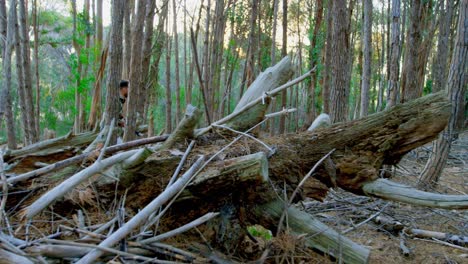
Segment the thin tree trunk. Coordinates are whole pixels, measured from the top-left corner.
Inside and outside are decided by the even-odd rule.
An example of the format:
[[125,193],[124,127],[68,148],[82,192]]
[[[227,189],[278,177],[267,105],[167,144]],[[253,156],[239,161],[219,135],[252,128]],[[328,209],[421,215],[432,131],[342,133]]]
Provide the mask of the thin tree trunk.
[[324,71],[324,76],[323,83],[322,92],[323,112],[329,114],[330,112],[330,99],[331,101],[330,94],[331,79],[332,69],[332,57],[333,51],[332,53],[333,31],[333,5],[334,1],[328,1],[327,19],[326,42],[325,66]]
[[35,118],[36,116],[35,125],[36,133],[39,140],[40,130],[40,88],[39,65],[39,41],[38,22],[39,18],[37,8],[37,0],[34,0],[32,10],[32,17],[34,40],[34,53],[35,75],[36,94],[35,107]]
[[[119,110],[120,106],[119,97],[119,83],[121,79],[122,67],[122,58],[123,52],[122,48],[123,40],[123,23],[125,6],[126,0],[112,0],[112,20],[109,50],[109,68],[107,82],[106,105],[105,113],[106,121],[106,125],[110,125],[111,121],[119,119]],[[114,144],[116,140],[114,136],[110,143]]]
[[[24,134],[23,135],[23,141],[25,146],[31,144],[31,137],[28,124],[28,119],[26,107],[25,91],[24,86],[25,86],[24,81],[24,77],[22,59],[23,55],[22,54],[23,51],[21,47],[20,31],[19,26],[18,17],[16,11],[15,16],[10,19],[14,19],[15,27],[14,31],[15,37],[15,51],[18,86],[18,91],[19,103],[21,115],[22,126]],[[18,8],[14,2],[16,9],[15,7],[15,12]]]
[[240,91],[239,98],[242,98],[244,91],[244,86],[250,86],[254,80],[253,75],[254,67],[253,62],[254,64],[254,51],[256,50],[254,42],[256,27],[258,12],[258,0],[252,0],[252,8],[250,20],[250,24],[249,29],[250,27],[249,35],[247,51],[246,58]]
[[179,40],[177,30],[177,10],[176,1],[172,0],[173,10],[173,31],[174,45],[175,67],[175,83],[176,103],[175,124],[178,125],[180,120],[179,119],[181,116],[181,111],[180,90],[179,59]]
[[149,71],[150,66],[153,44],[153,28],[155,12],[156,5],[155,1],[151,0],[146,1],[145,28],[145,33],[143,46],[142,59],[142,80],[141,91],[142,95],[139,104],[143,104],[144,109],[142,118],[146,119],[148,110],[151,106],[149,103],[150,93],[149,89],[152,83],[151,83],[149,74],[150,70]]
[[[287,0],[283,0],[283,7],[282,28],[282,51],[281,53],[282,57],[288,56],[287,55],[287,36],[288,28],[287,30],[288,24],[287,18],[288,8],[288,2]],[[286,132],[286,118],[285,114],[280,116],[279,127],[279,133],[282,134]],[[285,109],[287,105],[287,95],[286,90],[282,92],[281,97],[281,105],[282,109]]]
[[460,0],[460,6],[456,44],[452,56],[448,79],[445,88],[448,94],[449,99],[452,103],[449,123],[445,130],[440,134],[438,139],[433,145],[433,150],[429,159],[421,175],[419,185],[422,188],[430,187],[436,185],[441,175],[443,169],[446,163],[451,146],[453,134],[456,133],[456,124],[458,115],[464,111],[464,105],[459,103],[461,98],[465,98],[467,78],[466,74],[468,67],[468,40],[467,36],[468,32],[468,0]]
[[210,79],[209,81],[210,75],[210,71],[211,67],[210,62],[210,53],[209,55],[210,49],[210,35],[211,15],[211,0],[208,0],[206,8],[205,29],[205,33],[203,41],[203,58],[202,63],[203,85],[206,98],[205,103],[206,107],[210,113],[212,113],[211,94]]
[[33,96],[33,90],[31,76],[30,48],[29,35],[29,29],[27,17],[27,9],[26,5],[25,0],[19,0],[18,18],[20,25],[21,46],[22,52],[22,62],[24,86],[24,91],[26,107],[27,121],[27,128],[30,134],[30,140],[29,144],[34,143],[38,141],[38,135],[36,132],[36,121],[34,109]]
[[142,49],[141,45],[144,39],[144,31],[143,33],[146,10],[146,0],[139,0],[135,17],[135,21],[133,29],[133,33],[130,71],[130,84],[127,102],[126,101],[127,107],[124,138],[122,139],[126,142],[130,141],[134,139],[137,126],[137,120],[143,120],[144,106],[141,102],[144,102],[143,85],[144,85],[142,67]]
[[[453,12],[453,0],[446,0],[441,3],[441,14],[439,24],[439,33],[437,50],[434,64],[433,81],[434,79],[433,88],[433,92],[437,92],[443,89],[447,79],[447,73],[449,53],[449,40],[450,28],[452,20]],[[445,10],[443,9],[445,4]]]
[[122,79],[129,79],[130,77],[131,60],[132,52],[132,22],[134,19],[133,13],[135,5],[135,0],[128,0],[126,3],[126,7],[124,11],[124,41],[123,56]]
[[4,54],[3,55],[5,47],[7,45],[6,41],[7,37],[7,15],[6,4],[5,0],[0,0],[0,47],[0,58],[3,58]]
[[167,40],[166,49],[166,101],[166,116],[165,133],[170,134],[172,131],[172,106],[171,83],[171,76],[170,72],[171,64],[171,44],[170,39]]
[[[317,0],[316,3],[315,21],[314,26],[311,42],[309,54],[309,59],[310,63],[309,68],[312,68],[317,65],[321,51],[319,50],[320,42],[319,37],[320,30],[322,26],[323,20],[323,8],[324,10],[323,0]],[[315,107],[315,91],[317,83],[318,72],[317,70],[312,73],[311,80],[309,86],[307,101],[306,120],[306,127],[310,126],[315,118],[316,114]],[[308,17],[310,21],[309,24],[313,24],[311,20],[312,14]]]
[[3,33],[6,33],[6,37],[3,47],[2,65],[5,84],[0,87],[0,125],[2,122],[4,112],[6,119],[8,146],[9,149],[16,149],[17,146],[15,134],[15,124],[13,114],[11,97],[10,93],[12,89],[11,66],[11,59],[13,50],[15,43],[15,25],[17,20],[16,17],[16,0],[10,0],[9,3],[10,10],[9,11],[8,20],[6,17],[6,9],[5,2],[0,2],[0,9],[5,8],[5,19],[5,28]]
[[271,65],[275,65],[276,63],[276,40],[277,24],[279,0],[273,0],[273,17],[272,36],[272,41],[270,55],[271,61]]
[[360,116],[361,118],[367,116],[369,111],[369,93],[371,77],[372,65],[371,67],[372,59],[372,11],[373,7],[372,4],[372,0],[364,0],[363,7],[363,15],[364,19],[363,32],[363,57],[364,59],[361,92],[361,99]]

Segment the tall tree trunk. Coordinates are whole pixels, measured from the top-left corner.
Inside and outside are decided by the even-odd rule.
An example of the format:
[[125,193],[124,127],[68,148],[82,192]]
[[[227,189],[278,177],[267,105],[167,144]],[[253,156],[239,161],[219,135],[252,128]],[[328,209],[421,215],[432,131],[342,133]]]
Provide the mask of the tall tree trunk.
[[255,40],[254,42],[255,36],[256,27],[258,12],[258,4],[259,0],[252,0],[252,8],[250,20],[250,27],[248,43],[246,58],[244,69],[243,77],[242,78],[240,91],[239,98],[243,96],[245,86],[250,86],[254,79],[253,77],[254,65],[254,53],[256,49],[255,44]]
[[371,77],[372,49],[372,11],[373,7],[372,4],[372,0],[364,0],[363,7],[363,18],[364,22],[363,29],[363,57],[364,59],[361,92],[361,97],[360,118],[364,117],[368,115],[369,99],[369,93]]
[[273,0],[273,17],[272,36],[272,41],[270,55],[271,65],[275,65],[276,63],[276,36],[277,28],[278,12],[279,0]]
[[141,43],[143,43],[144,35],[144,31],[143,33],[146,10],[146,0],[139,0],[135,17],[135,21],[133,29],[132,48],[130,71],[130,84],[127,103],[127,109],[125,127],[125,131],[123,140],[126,142],[130,141],[134,139],[137,126],[137,120],[141,120],[143,118],[144,108],[144,102],[143,94],[143,90],[142,86],[144,85],[143,81],[142,62],[142,52]]
[[4,54],[4,49],[6,44],[7,32],[7,15],[6,4],[5,0],[0,0],[0,37],[3,39],[0,39],[0,50],[1,52],[0,57],[2,58]]
[[156,5],[155,1],[151,0],[146,1],[145,28],[145,33],[143,46],[142,63],[142,79],[143,81],[141,89],[142,89],[142,99],[139,103],[143,105],[145,110],[142,117],[146,118],[146,114],[147,110],[150,106],[148,98],[150,98],[150,94],[149,89],[151,85],[151,76],[149,76],[149,71],[151,59],[153,44],[153,28],[155,12]]
[[[6,118],[7,136],[9,149],[16,149],[17,146],[15,134],[15,125],[12,108],[12,102],[10,93],[12,89],[11,72],[11,59],[13,50],[15,43],[15,24],[17,23],[16,8],[16,0],[9,0],[9,6],[10,8],[8,18],[6,16],[6,9],[5,2],[0,2],[0,9],[4,9],[5,21],[5,28],[1,35],[6,38],[2,45],[3,49],[2,63],[3,73],[5,83],[0,88],[0,126],[3,120],[3,112]],[[6,33],[6,35],[2,34]]]
[[37,0],[34,0],[32,10],[32,17],[34,40],[34,61],[35,69],[34,67],[35,75],[36,94],[35,107],[35,118],[36,116],[35,125],[36,133],[39,140],[40,130],[40,88],[39,65],[39,39],[38,22],[39,20],[37,8]]
[[[172,0],[173,10],[173,32],[174,46],[175,68],[175,83],[176,103],[176,107],[175,120],[176,126],[179,122],[179,118],[181,117],[181,111],[180,90],[179,59],[179,40],[177,32],[177,22],[178,24],[177,15],[177,10],[176,1]],[[215,65],[210,65],[213,66]]]
[[336,0],[333,5],[333,31],[332,29],[333,39],[331,47],[332,56],[331,60],[332,64],[330,98],[331,103],[330,108],[331,120],[333,123],[346,121],[348,114],[348,101],[349,87],[347,87],[348,62],[350,49],[349,42],[349,17],[348,19],[349,14],[348,9],[346,4],[347,0]]
[[[110,40],[109,47],[109,67],[107,81],[106,106],[105,111],[106,125],[110,125],[112,120],[119,121],[119,111],[120,107],[119,96],[119,83],[121,79],[122,67],[122,58],[123,52],[122,48],[123,40],[123,25],[124,11],[126,8],[126,0],[112,0],[112,19]],[[116,140],[114,136],[110,144],[114,144]]]
[[393,106],[397,103],[399,94],[399,69],[401,49],[400,36],[400,0],[392,0],[392,13],[391,36],[391,55],[389,63],[390,73],[388,81],[388,89],[387,102],[386,109],[387,109]]
[[[287,56],[287,43],[288,22],[287,18],[288,8],[288,0],[283,0],[283,7],[282,28],[282,50],[281,54],[283,58],[284,57]],[[279,133],[282,134],[286,132],[286,115],[282,115],[280,116],[279,129]],[[287,104],[287,95],[286,90],[284,90],[281,95],[281,106],[283,109],[286,108]]]
[[[321,44],[319,38],[320,30],[322,26],[323,16],[323,8],[324,10],[323,0],[316,1],[315,20],[313,32],[311,36],[311,41],[309,53],[309,68],[311,69],[317,65],[318,63],[321,52],[320,48]],[[317,83],[318,73],[318,69],[312,73],[311,80],[308,87],[308,91],[306,115],[306,126],[309,127],[312,123],[315,118],[316,114],[315,109],[315,91]],[[312,26],[312,15],[310,10],[309,21],[309,25]]]
[[[411,0],[410,19],[410,24],[408,29],[405,55],[403,68],[401,88],[401,101],[404,102],[420,97],[422,95],[423,85],[423,80],[420,76],[420,69],[425,66],[426,59],[420,58],[422,54],[421,50],[423,42],[423,38],[422,34],[427,30],[427,14],[431,6],[431,1]],[[420,64],[424,62],[424,66]]]
[[122,79],[129,79],[130,77],[131,60],[132,54],[132,22],[136,18],[133,16],[133,12],[135,5],[135,0],[128,0],[126,3],[126,7],[124,11],[124,34],[125,38],[124,39],[123,60],[122,75]]
[[[168,38],[166,42],[166,89],[165,87],[166,95],[166,105],[165,107],[166,111],[165,132],[165,133],[169,133],[168,134],[172,132],[172,104],[171,83],[171,76],[170,72],[171,64],[171,42],[169,37],[166,38]],[[167,21],[167,28],[169,27],[168,24],[169,24]]]
[[[88,119],[88,128],[93,129],[98,119],[101,115],[101,105],[102,81],[104,74],[107,60],[108,52],[108,45],[104,45],[103,40],[102,6],[102,0],[97,0],[96,5],[97,11],[95,17],[96,39],[95,48],[96,46],[97,51],[101,53],[100,65],[95,67],[97,69],[93,69],[96,71],[95,75],[96,77],[94,85],[91,108]],[[96,59],[96,65],[98,62]]]
[[448,94],[448,98],[452,103],[451,110],[451,114],[448,125],[433,145],[434,147],[430,157],[421,175],[419,185],[422,189],[437,184],[448,157],[454,133],[456,133],[456,126],[457,118],[464,109],[464,104],[460,104],[460,99],[465,97],[466,90],[468,62],[468,0],[460,0],[460,6],[456,44],[452,56],[448,79],[445,88]]
[[36,132],[36,121],[34,109],[33,96],[33,91],[31,75],[30,49],[29,34],[29,29],[27,17],[27,9],[26,5],[25,0],[19,0],[19,5],[18,12],[19,16],[18,18],[20,25],[21,48],[22,50],[22,62],[24,86],[25,104],[26,102],[27,125],[30,135],[30,141],[28,144],[34,143],[38,141],[38,135]]
[[331,79],[332,69],[332,57],[333,27],[333,7],[334,1],[328,1],[327,12],[326,48],[324,74],[323,84],[322,88],[322,92],[323,112],[329,114],[330,112],[330,99],[331,101],[330,94]]
[[439,33],[437,49],[436,56],[434,64],[433,81],[434,79],[433,88],[433,92],[439,91],[443,89],[447,79],[447,73],[449,53],[449,40],[450,28],[452,20],[453,12],[453,0],[446,0],[441,2],[441,14],[439,22]]
[[75,102],[74,125],[73,130],[75,134],[81,133],[80,126],[81,122],[80,118],[81,106],[81,95],[80,91],[81,81],[81,68],[82,66],[80,61],[81,53],[81,49],[80,45],[77,40],[78,40],[77,23],[77,13],[76,0],[71,0],[72,10],[73,24],[72,39],[73,37],[72,43],[76,53],[77,61],[77,72],[76,76],[75,91]]
[[[206,105],[207,110],[208,108],[209,113],[212,113],[212,103],[210,99],[212,98],[211,93],[212,95],[210,84],[210,71],[211,67],[210,62],[210,38],[211,14],[211,0],[208,0],[206,8],[205,29],[205,33],[203,41],[203,51],[202,68],[204,93],[205,93],[206,99],[204,102]],[[213,120],[212,115],[207,119]]]

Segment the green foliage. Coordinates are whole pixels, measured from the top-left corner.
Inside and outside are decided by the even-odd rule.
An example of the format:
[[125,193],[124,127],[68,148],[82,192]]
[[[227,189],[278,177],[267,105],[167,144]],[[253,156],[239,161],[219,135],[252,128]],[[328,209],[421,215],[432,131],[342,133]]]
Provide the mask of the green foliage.
[[255,226],[251,226],[247,227],[247,230],[252,236],[261,238],[267,241],[271,240],[273,237],[272,232],[262,226],[258,225],[253,225]]

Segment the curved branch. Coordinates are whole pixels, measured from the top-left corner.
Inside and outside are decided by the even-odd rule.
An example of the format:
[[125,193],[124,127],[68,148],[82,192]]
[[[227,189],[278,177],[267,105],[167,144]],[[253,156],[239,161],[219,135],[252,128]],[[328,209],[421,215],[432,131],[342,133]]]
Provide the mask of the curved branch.
[[396,201],[416,205],[447,209],[468,209],[468,195],[450,195],[433,193],[421,191],[413,187],[397,183],[383,179],[380,179],[364,184],[362,188],[365,194],[378,197],[383,199]]

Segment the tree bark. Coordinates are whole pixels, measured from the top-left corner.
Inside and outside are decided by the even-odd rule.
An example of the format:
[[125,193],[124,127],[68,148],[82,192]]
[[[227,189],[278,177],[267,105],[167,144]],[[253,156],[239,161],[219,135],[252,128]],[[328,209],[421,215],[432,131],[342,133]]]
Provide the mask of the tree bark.
[[147,0],[146,6],[145,23],[145,33],[143,46],[142,63],[142,91],[142,99],[138,103],[144,105],[145,110],[143,114],[144,119],[146,120],[148,109],[150,107],[148,98],[150,97],[150,93],[149,89],[153,86],[150,86],[151,83],[150,78],[150,65],[152,52],[153,42],[153,28],[155,12],[156,5],[155,1]]
[[123,59],[122,64],[123,62],[122,73],[122,79],[129,79],[130,77],[131,60],[132,48],[132,22],[135,18],[134,14],[135,0],[128,0],[126,3],[126,7],[124,11],[124,30],[123,28],[125,39],[124,37]]
[[437,49],[436,56],[434,63],[434,67],[433,78],[434,82],[432,88],[433,86],[433,92],[437,92],[444,89],[445,83],[446,85],[449,53],[449,36],[453,13],[453,0],[446,0],[441,2],[441,15],[439,21],[439,33]]
[[35,111],[35,126],[37,137],[39,140],[40,132],[40,87],[39,64],[39,35],[38,24],[39,20],[37,4],[37,0],[34,0],[32,10],[32,15],[31,19],[33,24],[34,44],[34,63],[35,67],[34,69],[36,90]]
[[6,26],[7,27],[6,34],[6,41],[4,42],[3,51],[2,61],[3,65],[3,71],[5,83],[1,88],[0,101],[0,122],[2,122],[3,117],[3,113],[5,114],[7,131],[8,147],[10,150],[16,149],[15,125],[13,113],[12,108],[12,102],[10,93],[12,89],[11,74],[11,60],[13,49],[15,45],[15,40],[16,8],[16,0],[10,0],[10,8]]
[[448,126],[439,136],[437,140],[433,145],[433,150],[429,159],[421,175],[419,185],[422,188],[427,188],[436,185],[440,177],[447,160],[453,137],[456,132],[457,119],[464,110],[464,105],[459,102],[464,100],[466,91],[468,59],[468,40],[467,36],[468,32],[468,1],[464,0],[460,2],[460,8],[455,49],[452,55],[448,79],[445,86],[445,90],[452,105],[451,110],[451,114]]
[[[122,67],[122,34],[124,11],[126,8],[126,1],[120,0],[112,0],[112,20],[109,50],[109,55],[110,59],[109,64],[109,69],[107,81],[106,107],[105,111],[106,125],[110,125],[112,120],[119,120],[119,83],[121,79]],[[115,137],[110,141],[112,146],[115,142]]]
[[368,115],[369,99],[369,93],[371,77],[372,65],[371,67],[372,59],[372,8],[373,10],[372,0],[364,0],[363,7],[364,11],[363,12],[364,21],[363,26],[363,55],[364,59],[362,80],[361,93],[361,98],[360,117],[364,117]]
[[[287,0],[283,0],[283,5],[282,30],[282,49],[281,53],[283,57],[287,56],[287,47],[288,41],[287,43],[288,23],[288,2]],[[279,133],[282,134],[286,132],[286,115],[282,115],[280,116],[279,125]],[[284,90],[281,95],[281,108],[284,109],[287,107],[287,94],[286,90]]]
[[323,82],[322,92],[323,112],[329,114],[330,114],[330,93],[332,65],[332,57],[333,51],[332,53],[333,31],[333,5],[334,1],[328,1],[327,14],[327,24],[326,47],[325,62]]
[[390,75],[389,73],[388,87],[387,102],[386,109],[387,109],[397,104],[399,93],[399,70],[401,49],[400,36],[400,0],[392,0],[392,13],[391,36],[391,60],[389,61]]
[[38,141],[38,136],[36,132],[36,126],[35,124],[36,120],[34,111],[33,94],[33,90],[31,78],[30,50],[29,35],[29,27],[27,21],[26,5],[24,0],[19,0],[18,5],[18,11],[19,33],[20,38],[19,42],[19,46],[22,51],[21,52],[20,62],[22,70],[21,83],[24,96],[24,104],[26,113],[26,119],[24,124],[25,130],[28,135],[26,144],[30,144],[34,143]]
[[142,120],[144,111],[144,100],[143,88],[144,82],[142,68],[142,52],[141,43],[143,43],[144,35],[144,26],[146,10],[146,0],[139,0],[138,3],[136,16],[133,31],[130,72],[130,84],[127,102],[127,108],[125,124],[125,130],[123,139],[125,142],[133,140],[136,136],[137,120]]
[[175,84],[176,102],[175,123],[176,125],[179,124],[179,119],[181,116],[181,108],[180,91],[180,87],[179,54],[179,40],[177,32],[177,10],[176,1],[172,0],[173,12],[173,34],[174,46],[175,68]]
[[332,14],[333,24],[333,31],[332,29],[333,41],[331,47],[332,56],[331,61],[332,62],[330,99],[331,103],[330,108],[330,116],[333,123],[338,122],[346,121],[348,117],[348,104],[349,87],[347,87],[348,59],[350,50],[349,43],[349,14],[346,1],[344,0],[334,1]]

